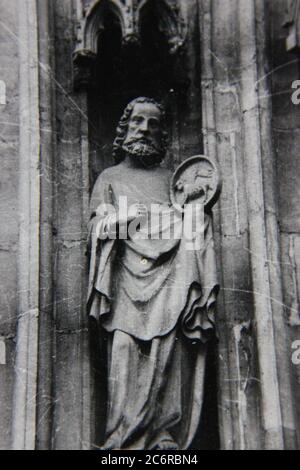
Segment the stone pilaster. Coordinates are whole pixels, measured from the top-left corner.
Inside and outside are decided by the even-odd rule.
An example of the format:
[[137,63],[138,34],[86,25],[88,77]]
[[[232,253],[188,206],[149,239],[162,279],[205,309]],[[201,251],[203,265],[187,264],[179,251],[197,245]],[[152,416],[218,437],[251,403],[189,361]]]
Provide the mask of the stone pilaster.
[[39,99],[38,36],[37,4],[36,0],[18,1],[19,22],[19,73],[21,78],[20,83],[20,108],[19,187],[19,204],[20,224],[19,228],[18,301],[18,319],[14,395],[13,426],[13,448],[20,450],[30,450],[35,448],[36,428],[37,377],[38,369],[38,334],[40,286],[39,281],[40,246],[40,130]]
[[40,450],[51,449],[53,406],[53,364],[54,346],[53,342],[54,314],[54,306],[53,302],[54,288],[53,263],[53,236],[54,184],[55,180],[54,163],[56,148],[55,119],[55,102],[54,97],[55,85],[55,71],[54,54],[55,48],[53,30],[53,2],[47,0],[37,1],[39,61],[39,98],[40,126],[41,130],[40,139],[40,205],[40,272],[39,276],[40,288],[39,309],[40,309],[39,330],[38,370],[37,403],[36,448]]
[[202,79],[204,135],[205,151],[219,162],[223,175],[224,186],[221,201],[215,218],[219,240],[222,292],[219,304],[219,321],[221,334],[219,352],[219,384],[220,428],[222,446],[227,449],[272,448],[277,449],[295,447],[295,425],[293,412],[288,359],[288,348],[282,295],[276,199],[275,192],[274,159],[271,130],[271,106],[268,97],[270,90],[267,78],[268,70],[266,43],[266,29],[265,4],[261,2],[238,0],[225,0],[221,6],[216,2],[202,1],[202,54],[203,74]]

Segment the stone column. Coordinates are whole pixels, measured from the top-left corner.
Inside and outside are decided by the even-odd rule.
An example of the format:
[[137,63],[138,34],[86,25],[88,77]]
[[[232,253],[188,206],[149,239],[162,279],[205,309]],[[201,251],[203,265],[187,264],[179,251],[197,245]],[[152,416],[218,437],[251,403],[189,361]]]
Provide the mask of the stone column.
[[53,223],[54,227],[53,246],[53,274],[55,281],[53,300],[54,306],[54,329],[53,380],[52,449],[57,450],[89,450],[91,445],[91,431],[93,427],[90,398],[93,393],[91,385],[88,321],[86,311],[87,280],[88,276],[86,249],[89,196],[89,176],[88,119],[86,101],[86,93],[78,94],[73,91],[72,54],[75,48],[77,28],[77,1],[61,0],[52,2],[54,11],[55,37],[55,102],[56,142],[54,166],[55,182]]
[[37,4],[36,0],[18,1],[19,22],[19,55],[20,93],[20,145],[19,156],[20,160],[19,173],[19,202],[20,223],[19,228],[18,303],[18,319],[14,395],[13,426],[13,450],[30,450],[35,448],[36,428],[37,381],[38,363],[38,333],[40,288],[39,283],[40,247],[40,128],[39,101],[38,36]]
[[202,55],[203,73],[202,79],[204,135],[205,152],[219,162],[223,175],[224,186],[219,208],[215,215],[216,227],[219,237],[220,260],[223,301],[219,302],[220,345],[219,350],[219,386],[220,428],[222,447],[229,449],[278,449],[295,447],[295,425],[293,411],[282,293],[274,170],[274,159],[271,134],[271,107],[269,99],[268,64],[266,48],[265,2],[244,0],[226,0],[221,3],[203,0],[201,4]]
[[39,279],[40,285],[39,308],[40,312],[39,331],[38,371],[36,433],[36,449],[41,450],[51,449],[53,406],[53,364],[54,346],[53,342],[54,312],[53,297],[54,293],[53,252],[53,234],[54,186],[55,178],[54,165],[56,149],[55,116],[55,63],[54,59],[55,49],[53,29],[53,2],[49,0],[38,0],[37,5],[38,27],[39,65],[39,94],[40,116],[40,149],[41,153],[40,158],[40,254]]
[[257,344],[260,382],[262,427],[265,449],[280,449],[284,448],[284,442],[279,385],[279,373],[276,358],[276,349],[271,291],[271,275],[269,267],[268,239],[271,234],[268,230],[266,216],[266,212],[262,155],[263,150],[262,145],[263,134],[262,123],[263,118],[260,105],[259,90],[259,80],[265,77],[259,77],[258,68],[256,17],[256,1],[239,0],[240,28],[240,45],[242,105],[244,133],[244,155],[248,209],[250,258],[252,274],[255,330]]

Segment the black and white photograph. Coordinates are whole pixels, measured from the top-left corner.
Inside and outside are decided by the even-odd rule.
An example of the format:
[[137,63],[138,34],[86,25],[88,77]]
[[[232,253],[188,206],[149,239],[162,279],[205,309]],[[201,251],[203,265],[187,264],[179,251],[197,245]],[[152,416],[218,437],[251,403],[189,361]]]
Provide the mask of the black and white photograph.
[[99,465],[120,465],[131,469],[139,463],[158,465],[201,465],[201,451],[276,451],[300,449],[300,0],[0,0],[0,451],[91,451]]

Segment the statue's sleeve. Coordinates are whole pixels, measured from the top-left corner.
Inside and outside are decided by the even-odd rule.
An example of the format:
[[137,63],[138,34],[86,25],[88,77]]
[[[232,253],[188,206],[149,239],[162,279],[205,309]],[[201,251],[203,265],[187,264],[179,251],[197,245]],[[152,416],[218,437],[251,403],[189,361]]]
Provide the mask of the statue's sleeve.
[[112,269],[115,241],[111,235],[116,225],[116,213],[113,200],[112,187],[108,178],[101,174],[95,185],[92,195],[90,205],[90,220],[88,226],[88,242],[89,268],[89,284],[87,304],[89,314],[97,319],[103,313],[109,313],[112,294]]
[[[188,300],[182,316],[182,322],[184,334],[192,340],[199,340],[204,343],[208,341],[212,335],[217,333],[215,318],[216,301],[219,290],[219,284],[218,280],[215,249],[213,235],[213,223],[211,215],[205,215],[205,224],[204,245],[201,250],[195,250],[194,255],[197,262],[197,277],[197,282],[193,282],[189,289]],[[186,256],[193,256],[192,252],[187,252]],[[193,264],[191,258],[190,267]]]
[[89,239],[89,249],[93,241],[93,236],[96,236],[102,240],[106,240],[112,232],[114,233],[117,220],[116,211],[114,204],[114,201],[112,185],[105,176],[100,175],[95,185],[92,195],[90,205],[90,219],[88,227]]

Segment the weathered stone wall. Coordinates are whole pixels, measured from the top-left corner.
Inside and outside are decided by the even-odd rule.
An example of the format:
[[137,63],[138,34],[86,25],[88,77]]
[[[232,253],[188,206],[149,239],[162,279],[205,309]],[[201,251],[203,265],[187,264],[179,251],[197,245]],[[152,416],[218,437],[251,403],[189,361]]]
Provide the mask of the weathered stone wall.
[[18,50],[17,37],[18,33],[17,12],[17,3],[13,1],[1,0],[0,5],[1,16],[0,25],[0,79],[6,86],[6,104],[0,104],[0,159],[1,163],[0,180],[0,266],[0,395],[0,449],[8,449],[11,445],[11,433],[14,366],[15,338],[15,331],[17,307],[17,264],[18,242],[18,148],[19,138],[18,61]]
[[252,283],[250,267],[249,244],[249,235],[243,154],[243,114],[241,103],[243,91],[241,87],[238,6],[238,1],[227,0],[223,2],[202,1],[202,53],[203,57],[202,84],[204,107],[203,113],[205,144],[205,153],[217,159],[222,173],[223,185],[222,194],[218,208],[215,213],[215,230],[217,239],[221,289],[218,305],[218,315],[220,335],[219,348],[219,393],[220,430],[222,447],[228,449],[257,447],[256,437],[259,433],[258,417],[259,413],[257,379],[256,356],[253,333],[251,326],[253,319]]
[[300,436],[300,366],[292,363],[292,343],[300,338],[300,211],[300,161],[299,157],[300,143],[300,106],[292,103],[292,95],[295,90],[292,87],[293,82],[300,79],[299,55],[287,52],[286,45],[287,32],[283,27],[283,19],[282,12],[285,2],[281,0],[273,0],[268,3],[271,13],[270,30],[272,71],[270,75],[272,85],[273,125],[273,139],[276,159],[277,173],[277,181],[276,194],[278,199],[279,213],[279,221],[281,236],[281,258],[283,277],[283,286],[286,321],[289,326],[289,362],[294,378],[293,388],[294,398],[294,403],[298,413],[298,443]]
[[75,47],[76,21],[76,2],[67,0],[54,0],[53,5],[53,12],[55,43],[56,112],[55,116],[56,136],[56,145],[54,161],[54,202],[53,231],[54,235],[53,246],[54,292],[54,348],[53,381],[54,386],[53,405],[53,419],[52,440],[54,449],[73,449],[90,448],[89,411],[89,359],[87,347],[87,322],[85,306],[86,298],[87,265],[86,248],[86,227],[85,210],[89,196],[85,185],[87,181],[84,166],[87,162],[83,152],[83,136],[82,123],[86,123],[88,118],[77,94],[73,93],[72,70],[72,55]]

